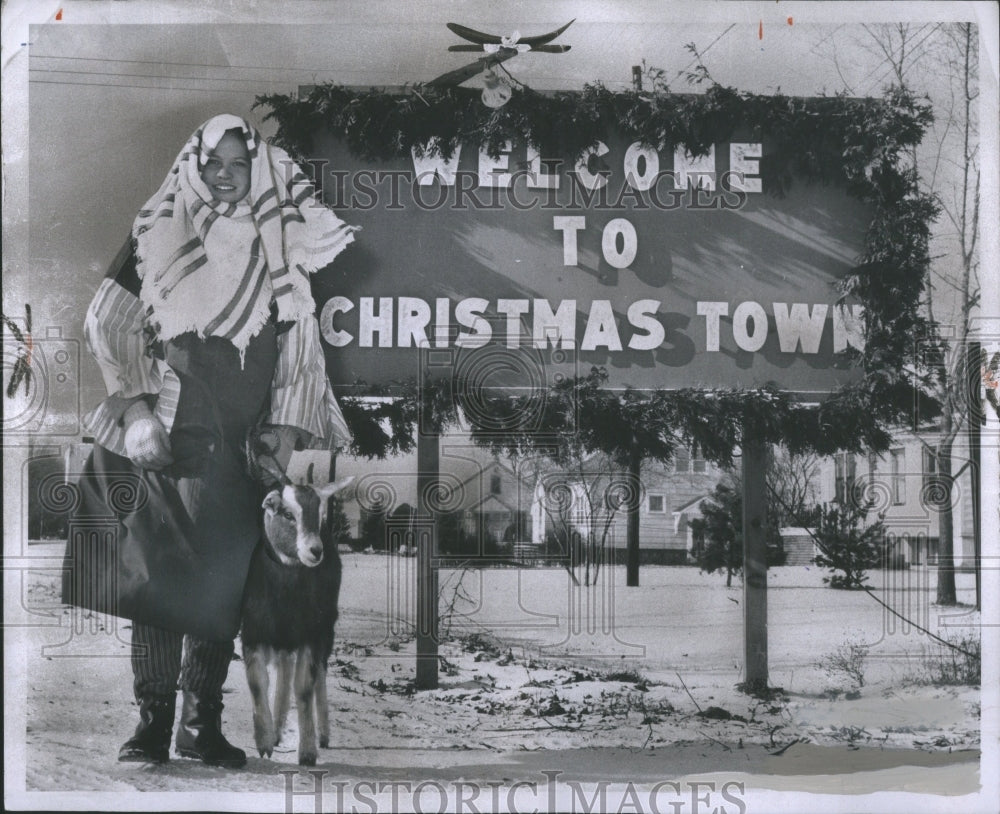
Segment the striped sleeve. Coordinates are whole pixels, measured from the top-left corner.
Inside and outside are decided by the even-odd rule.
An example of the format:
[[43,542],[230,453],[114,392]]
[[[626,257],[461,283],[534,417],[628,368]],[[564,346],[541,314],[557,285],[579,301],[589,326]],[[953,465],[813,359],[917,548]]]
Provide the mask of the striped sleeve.
[[123,429],[119,424],[123,411],[135,397],[147,394],[158,396],[154,412],[169,431],[173,423],[180,381],[166,363],[147,354],[143,326],[143,307],[137,296],[113,278],[109,277],[103,280],[88,310],[84,324],[84,335],[89,348],[98,363],[109,396],[85,417],[84,425],[98,443],[115,452],[123,451]]
[[272,384],[270,424],[293,426],[309,432],[314,438],[322,439],[327,448],[340,448],[350,443],[351,434],[331,388],[326,372],[325,361],[320,341],[318,323],[311,317],[294,323],[291,329],[278,336],[278,360]]
[[102,282],[86,316],[84,328],[86,341],[100,368],[109,394],[127,398],[145,393],[156,394],[162,387],[162,362],[145,355],[146,345],[143,333],[143,306],[138,298],[112,279],[106,278]]

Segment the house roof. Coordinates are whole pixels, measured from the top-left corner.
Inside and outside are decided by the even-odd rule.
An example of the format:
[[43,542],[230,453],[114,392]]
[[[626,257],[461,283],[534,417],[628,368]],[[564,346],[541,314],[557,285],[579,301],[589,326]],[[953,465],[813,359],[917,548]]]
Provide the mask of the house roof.
[[487,508],[486,504],[491,502],[498,505],[504,510],[509,512],[528,511],[528,507],[521,509],[508,503],[495,494],[489,494],[477,503],[472,503],[465,507],[465,511],[476,510],[481,511]]
[[683,513],[699,504],[710,496],[709,494],[704,494],[680,506],[673,510],[673,514],[677,515]]
[[705,494],[689,501],[671,512],[674,519],[674,534],[679,533],[682,520],[685,514],[688,513],[711,495]]
[[518,481],[524,486],[528,486],[529,482],[526,478],[518,476],[512,468],[498,460],[494,460],[482,466],[480,470],[466,477],[461,483],[463,487],[475,480],[483,478],[493,469],[501,469]]
[[[465,496],[460,508],[465,511],[480,510],[491,498],[506,511],[529,511],[530,505],[530,497],[534,491],[530,488],[530,481],[523,477],[519,477],[511,467],[495,459],[482,465],[481,469],[468,476],[460,482],[459,490],[463,491]],[[522,508],[516,505],[517,501],[511,502],[493,493],[489,489],[484,487],[485,479],[498,469],[507,475],[520,486],[519,492],[525,496],[525,504]]]

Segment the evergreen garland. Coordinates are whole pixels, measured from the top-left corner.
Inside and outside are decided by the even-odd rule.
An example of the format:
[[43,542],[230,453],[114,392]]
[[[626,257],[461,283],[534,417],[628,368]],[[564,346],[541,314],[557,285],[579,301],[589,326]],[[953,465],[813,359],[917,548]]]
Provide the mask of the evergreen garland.
[[[310,154],[314,134],[324,130],[342,139],[358,157],[380,160],[430,152],[449,158],[459,144],[474,145],[497,157],[507,141],[525,141],[547,157],[574,160],[613,129],[649,147],[682,146],[696,155],[746,129],[770,146],[759,172],[771,194],[782,195],[795,175],[813,183],[841,183],[852,196],[872,207],[873,215],[858,264],[839,283],[840,293],[865,305],[866,350],[852,353],[864,378],[835,392],[820,405],[798,405],[788,394],[770,389],[735,389],[603,392],[607,374],[601,369],[552,389],[548,396],[589,406],[576,412],[593,426],[564,423],[547,429],[623,459],[623,444],[638,443],[655,458],[668,459],[677,440],[696,446],[707,459],[729,465],[743,433],[799,451],[883,451],[890,443],[889,427],[913,420],[915,409],[923,420],[934,417],[936,409],[910,371],[917,339],[931,335],[919,306],[929,261],[929,226],[939,211],[935,198],[918,190],[915,171],[905,163],[905,153],[919,142],[933,118],[928,104],[893,86],[880,99],[839,96],[808,98],[753,94],[714,84],[702,95],[612,90],[590,83],[579,92],[542,93],[517,87],[507,105],[495,110],[482,105],[478,90],[417,85],[395,92],[322,84],[302,96],[261,95],[254,105],[270,108],[265,117],[279,124],[274,141],[299,159]],[[396,400],[375,406],[347,397],[343,408],[356,436],[354,452],[370,457],[411,449],[413,427],[421,413],[437,429],[454,420],[456,383],[410,383],[395,387]],[[473,434],[483,444],[510,451],[532,445],[532,433],[514,424],[502,435],[473,426]],[[489,395],[480,401],[498,417],[520,415],[514,395]],[[643,437],[627,428],[650,428]]]

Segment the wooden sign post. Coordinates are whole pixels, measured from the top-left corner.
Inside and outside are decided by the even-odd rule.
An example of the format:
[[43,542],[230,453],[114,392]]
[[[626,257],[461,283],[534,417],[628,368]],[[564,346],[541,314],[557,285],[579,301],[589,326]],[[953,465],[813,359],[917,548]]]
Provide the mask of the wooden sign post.
[[765,445],[751,438],[744,438],[742,446],[742,477],[743,503],[742,521],[744,549],[743,571],[744,575],[744,607],[745,691],[754,694],[763,694],[768,686],[767,607],[766,477],[767,459]]
[[640,520],[639,515],[641,491],[641,451],[635,441],[633,443],[629,463],[629,499],[627,504],[626,551],[626,587],[639,587],[640,550],[639,527]]
[[439,435],[428,430],[422,421],[418,430],[417,449],[417,462],[418,516],[414,527],[417,538],[416,642],[416,686],[420,689],[435,689],[438,685],[438,648],[439,632],[438,573],[435,561],[437,553],[437,521],[431,505],[433,492],[437,489],[439,474]]

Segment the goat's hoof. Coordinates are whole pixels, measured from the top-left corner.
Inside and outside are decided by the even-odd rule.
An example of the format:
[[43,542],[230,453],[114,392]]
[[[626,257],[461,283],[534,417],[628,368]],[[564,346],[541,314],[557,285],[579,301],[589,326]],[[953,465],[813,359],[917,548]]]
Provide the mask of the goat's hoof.
[[255,726],[254,737],[255,745],[261,757],[266,756],[270,757],[277,742],[273,727],[259,726]]
[[299,755],[299,764],[303,766],[316,766],[317,756],[315,753],[303,753]]
[[319,744],[321,748],[329,748],[329,736],[324,736],[319,739]]

